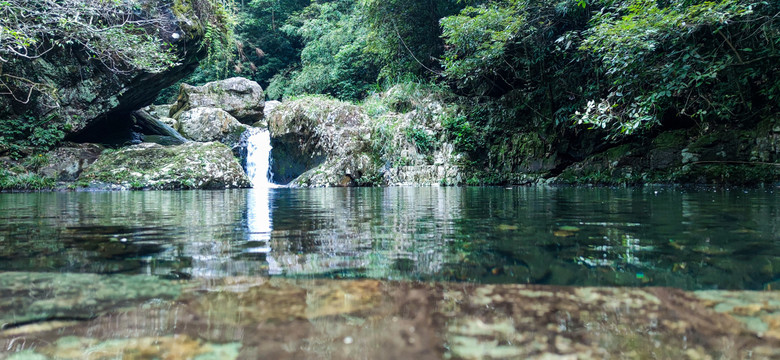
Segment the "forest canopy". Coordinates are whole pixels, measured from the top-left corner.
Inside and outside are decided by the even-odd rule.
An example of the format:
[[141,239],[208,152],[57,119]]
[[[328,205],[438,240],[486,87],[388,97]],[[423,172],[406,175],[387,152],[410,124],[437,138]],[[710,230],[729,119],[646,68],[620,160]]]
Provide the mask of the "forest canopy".
[[[660,125],[673,127],[702,122],[740,123],[776,106],[780,90],[778,60],[780,43],[779,4],[773,1],[735,0],[703,1],[679,0],[522,0],[474,1],[434,0],[350,1],[254,0],[235,7],[239,18],[236,32],[239,56],[230,74],[250,77],[267,87],[270,98],[292,97],[304,94],[324,94],[347,100],[359,100],[388,84],[409,80],[449,87],[453,93],[482,101],[512,96],[512,114],[538,126],[587,126],[604,129],[616,136],[644,131]],[[207,68],[194,78],[201,81],[212,80]]]

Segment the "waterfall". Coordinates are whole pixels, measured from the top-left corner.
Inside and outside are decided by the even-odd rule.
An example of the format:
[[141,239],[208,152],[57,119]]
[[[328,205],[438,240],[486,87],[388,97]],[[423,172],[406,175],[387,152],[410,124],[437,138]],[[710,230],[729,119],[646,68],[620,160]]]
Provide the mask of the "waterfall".
[[270,202],[273,195],[271,189],[277,186],[270,181],[271,174],[270,165],[270,153],[271,149],[270,134],[267,129],[251,128],[250,135],[247,139],[246,171],[254,188],[248,192],[247,224],[249,232],[248,247],[243,251],[249,253],[264,253],[268,254],[271,250],[269,242],[272,228],[272,210]]
[[274,187],[269,178],[271,177],[270,162],[270,152],[272,148],[270,140],[270,132],[266,129],[260,129],[254,128],[249,130],[252,134],[248,137],[247,144],[247,174],[255,189],[264,189]]

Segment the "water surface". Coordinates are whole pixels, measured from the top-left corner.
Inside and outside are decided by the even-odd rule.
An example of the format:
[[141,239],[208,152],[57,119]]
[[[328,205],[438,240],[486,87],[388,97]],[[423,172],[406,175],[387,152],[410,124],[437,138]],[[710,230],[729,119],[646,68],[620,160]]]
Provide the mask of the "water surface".
[[708,289],[764,289],[776,287],[780,266],[780,200],[774,190],[690,190],[675,188],[618,189],[553,187],[513,188],[355,188],[148,192],[0,193],[0,271],[69,272],[107,274],[145,274],[174,279],[261,276],[293,278],[367,278],[385,280],[427,280],[484,283],[628,286],[670,286],[689,290]]

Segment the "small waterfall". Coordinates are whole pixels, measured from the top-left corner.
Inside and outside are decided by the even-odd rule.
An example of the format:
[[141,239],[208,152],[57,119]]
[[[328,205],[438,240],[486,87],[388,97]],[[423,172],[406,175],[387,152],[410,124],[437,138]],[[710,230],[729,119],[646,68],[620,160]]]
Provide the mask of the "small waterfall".
[[254,188],[258,189],[274,187],[269,178],[271,177],[270,162],[270,153],[272,148],[270,138],[270,132],[266,129],[260,129],[254,128],[249,130],[251,133],[247,141],[247,161],[246,163],[247,173]]
[[248,246],[243,252],[256,254],[261,253],[269,254],[271,250],[269,242],[271,237],[272,225],[272,214],[271,199],[273,195],[270,189],[276,187],[270,180],[271,175],[270,164],[270,152],[272,148],[269,131],[265,129],[252,128],[247,139],[246,166],[247,174],[254,188],[248,192],[247,224],[249,232]]

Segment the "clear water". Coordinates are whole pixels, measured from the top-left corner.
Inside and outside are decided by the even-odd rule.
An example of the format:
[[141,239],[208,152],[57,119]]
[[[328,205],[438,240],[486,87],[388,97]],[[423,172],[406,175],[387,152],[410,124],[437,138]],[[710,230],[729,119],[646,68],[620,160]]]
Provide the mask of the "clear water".
[[274,277],[410,279],[490,283],[525,283],[567,285],[669,286],[687,289],[775,289],[780,273],[780,201],[775,190],[684,190],[673,188],[617,189],[598,188],[395,188],[265,189],[218,191],[149,192],[0,193],[0,270],[60,272],[150,274],[168,278],[219,278],[237,275],[266,275]]

